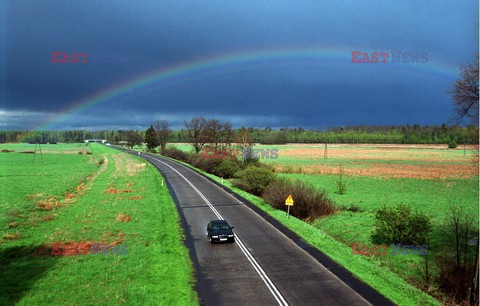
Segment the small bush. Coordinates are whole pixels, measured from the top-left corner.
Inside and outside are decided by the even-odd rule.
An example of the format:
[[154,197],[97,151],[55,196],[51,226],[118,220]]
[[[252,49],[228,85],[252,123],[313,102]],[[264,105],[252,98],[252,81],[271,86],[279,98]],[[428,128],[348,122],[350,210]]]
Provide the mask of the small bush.
[[97,161],[97,165],[99,166],[103,164],[104,164],[105,160],[104,158],[101,158]]
[[343,195],[346,191],[347,188],[344,176],[344,169],[342,164],[340,164],[339,169],[339,174],[337,182],[336,181],[337,187],[337,192],[339,195]]
[[193,165],[195,167],[199,168],[209,173],[214,173],[214,169],[220,164],[222,160],[220,159],[203,159],[199,156],[190,164]]
[[223,159],[214,169],[214,174],[221,177],[228,179],[229,178],[233,178],[235,174],[236,173],[242,170],[243,163],[239,161],[236,159]]
[[88,155],[92,155],[92,152],[91,151],[87,151],[86,154]]
[[234,186],[242,189],[246,191],[255,195],[261,195],[265,189],[275,178],[275,174],[271,171],[267,169],[258,167],[248,167],[244,170],[240,171],[236,173],[235,177],[236,179],[232,182]]
[[200,159],[201,159],[200,155],[192,153],[188,153],[190,154],[187,154],[186,161],[184,162],[190,163],[188,164],[194,165],[198,164]]
[[323,190],[318,189],[313,186],[303,182],[290,180],[282,178],[283,179],[278,179],[268,185],[263,194],[263,197],[266,202],[278,209],[284,210],[286,209],[285,200],[291,194],[294,201],[294,205],[290,210],[291,215],[306,221],[311,221],[318,218],[329,215],[334,213],[336,209],[333,202],[328,198]]
[[451,140],[448,144],[448,148],[453,149],[457,148],[457,142],[455,140]]
[[170,147],[163,150],[162,154],[165,156],[167,156],[184,162],[188,162],[189,156],[190,154],[174,147]]
[[383,207],[377,211],[375,219],[375,229],[372,237],[374,242],[391,244],[389,243],[414,244],[419,245],[424,244],[427,240],[427,235],[431,228],[431,224],[429,218],[425,215],[418,212],[412,212],[411,206],[401,204],[395,207]]

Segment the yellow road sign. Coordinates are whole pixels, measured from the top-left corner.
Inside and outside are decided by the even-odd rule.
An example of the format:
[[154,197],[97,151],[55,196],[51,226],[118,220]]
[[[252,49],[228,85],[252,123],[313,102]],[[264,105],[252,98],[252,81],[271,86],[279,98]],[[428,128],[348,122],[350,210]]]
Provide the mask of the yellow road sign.
[[292,197],[292,195],[289,195],[286,200],[285,203],[285,205],[289,206],[293,206],[294,205],[294,201]]

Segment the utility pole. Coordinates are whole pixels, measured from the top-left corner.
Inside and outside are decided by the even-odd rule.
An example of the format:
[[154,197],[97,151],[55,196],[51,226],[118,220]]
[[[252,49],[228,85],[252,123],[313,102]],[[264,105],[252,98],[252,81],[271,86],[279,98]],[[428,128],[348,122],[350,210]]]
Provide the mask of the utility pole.
[[44,163],[43,154],[41,149],[41,145],[40,142],[36,141],[35,142],[35,147],[33,156],[32,165],[34,164],[35,160],[35,156],[37,152],[37,144],[38,146],[41,157],[41,161],[43,165]]

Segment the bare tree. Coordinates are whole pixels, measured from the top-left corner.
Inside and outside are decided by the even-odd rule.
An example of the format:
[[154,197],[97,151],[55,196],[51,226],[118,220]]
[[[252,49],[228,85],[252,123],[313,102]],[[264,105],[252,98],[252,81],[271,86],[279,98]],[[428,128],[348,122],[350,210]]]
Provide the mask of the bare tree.
[[212,119],[207,121],[205,129],[206,133],[207,141],[212,144],[215,149],[218,149],[218,145],[221,141],[221,137],[222,133],[223,125],[219,120],[215,119]]
[[156,129],[157,133],[157,138],[162,151],[165,150],[166,145],[171,136],[172,132],[167,121],[165,120],[160,120],[156,122],[155,121],[154,128]]
[[248,147],[253,145],[253,142],[247,128],[242,127],[242,128],[238,130],[236,141],[238,143],[243,147]]
[[203,117],[196,117],[185,123],[186,128],[188,132],[188,140],[195,150],[196,153],[199,153],[207,141],[206,132],[205,133],[206,119]]
[[239,129],[237,134],[236,141],[238,143],[241,145],[242,160],[246,162],[249,160],[253,159],[253,154],[252,150],[253,142],[249,132],[247,128],[243,127]]
[[452,96],[455,110],[455,119],[458,123],[465,118],[469,118],[473,124],[478,124],[479,106],[479,81],[478,54],[473,64],[469,63],[461,66],[460,78],[453,85],[449,92]]
[[232,126],[230,122],[225,122],[222,124],[221,137],[221,143],[225,146],[230,146],[231,142],[232,142],[234,137],[234,133],[232,129]]
[[144,140],[142,136],[138,132],[131,130],[130,130],[126,132],[126,138],[129,146],[132,148],[136,145],[142,145]]
[[226,122],[222,123],[222,122],[216,119],[212,119],[207,121],[205,128],[206,142],[212,144],[215,149],[221,149],[230,145],[233,139],[233,135],[232,126],[230,122]]

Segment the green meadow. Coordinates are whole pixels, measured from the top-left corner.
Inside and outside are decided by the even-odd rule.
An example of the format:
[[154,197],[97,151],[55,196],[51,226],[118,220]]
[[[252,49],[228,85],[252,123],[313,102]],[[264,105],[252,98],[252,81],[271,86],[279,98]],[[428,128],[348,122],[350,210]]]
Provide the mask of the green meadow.
[[[36,145],[20,144],[1,144],[0,150],[0,178],[0,278],[1,282],[0,301],[4,304],[36,305],[43,304],[143,304],[182,305],[199,304],[194,287],[193,270],[187,250],[183,243],[184,238],[176,208],[167,188],[161,185],[162,177],[155,168],[141,159],[98,144],[74,144],[42,145],[43,165],[40,154],[36,154],[33,165],[33,154],[19,152],[33,150]],[[56,243],[64,245],[98,243],[123,246],[128,249],[128,254],[51,255],[51,245]]]

